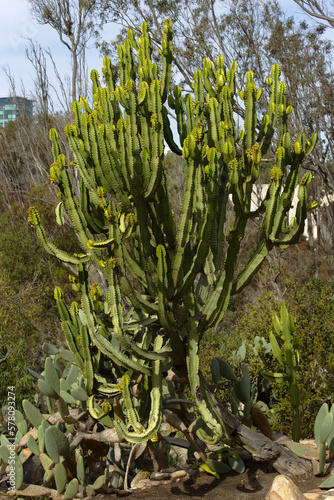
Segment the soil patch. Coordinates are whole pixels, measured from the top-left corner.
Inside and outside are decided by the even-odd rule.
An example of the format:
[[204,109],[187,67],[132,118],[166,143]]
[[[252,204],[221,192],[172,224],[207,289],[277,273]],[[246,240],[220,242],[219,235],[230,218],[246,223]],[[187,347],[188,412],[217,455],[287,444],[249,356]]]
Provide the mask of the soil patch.
[[[122,498],[129,496],[134,500],[173,500],[173,498],[198,500],[202,498],[213,500],[263,500],[270,488],[274,479],[279,474],[272,470],[251,465],[243,474],[230,473],[224,476],[219,480],[214,477],[207,474],[201,474],[194,480],[188,480],[167,484],[163,484],[146,489],[132,492],[118,492],[108,495],[97,495],[95,500],[111,500],[111,497]],[[305,478],[292,478],[295,483],[300,489],[304,493],[316,488],[324,479],[313,476],[303,477]]]

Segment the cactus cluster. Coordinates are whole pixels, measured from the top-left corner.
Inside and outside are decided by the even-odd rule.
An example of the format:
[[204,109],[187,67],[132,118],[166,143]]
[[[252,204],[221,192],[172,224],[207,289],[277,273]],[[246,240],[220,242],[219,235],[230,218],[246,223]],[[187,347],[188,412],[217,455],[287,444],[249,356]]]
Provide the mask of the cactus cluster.
[[[27,400],[23,400],[23,413],[15,409],[16,438],[6,437],[6,432],[2,433],[0,445],[0,475],[9,474],[15,464],[15,491],[23,496],[50,497],[61,493],[68,499],[75,498],[79,492],[81,497],[106,491],[111,484],[121,485],[123,471],[116,472],[113,443],[105,437],[102,444],[97,440],[87,440],[92,434],[91,430],[97,420],[102,433],[110,430],[111,420],[103,405],[99,406],[90,402],[80,368],[72,363],[73,357],[71,352],[63,347],[59,349],[49,344],[43,344],[43,351],[50,355],[45,359],[45,371],[40,375],[34,372],[39,392],[39,396],[34,404]],[[31,484],[31,464],[35,470],[43,469],[44,473]],[[90,417],[89,405],[92,413],[98,409],[100,413],[95,420]],[[120,442],[116,432],[113,441]],[[61,368],[65,363],[65,370]]]
[[[93,89],[92,106],[83,98],[73,103],[73,122],[64,129],[74,158],[70,165],[62,152],[56,130],[50,132],[54,162],[50,169],[50,179],[58,188],[59,203],[56,209],[57,223],[64,224],[66,212],[81,243],[82,253],[72,255],[56,247],[46,235],[38,212],[32,207],[28,216],[46,250],[64,262],[76,267],[77,271],[70,279],[74,288],[80,295],[81,302],[67,306],[59,288],[55,294],[67,343],[84,377],[90,412],[96,418],[101,416],[101,401],[107,399],[111,408],[108,416],[122,438],[133,443],[152,439],[158,432],[161,420],[163,376],[171,369],[188,382],[200,416],[195,426],[198,437],[209,443],[219,442],[226,431],[225,424],[217,413],[200,376],[199,363],[200,342],[207,329],[219,323],[223,317],[231,297],[246,286],[274,247],[284,248],[296,242],[303,231],[307,208],[307,185],[312,177],[308,173],[299,181],[302,162],[316,144],[316,134],[309,140],[300,132],[293,143],[288,131],[288,116],[292,111],[284,83],[280,81],[280,68],[276,63],[266,83],[270,97],[269,107],[258,128],[257,103],[263,91],[255,86],[252,71],[248,72],[244,89],[238,91],[235,84],[236,62],[226,69],[223,56],[218,57],[216,63],[205,57],[203,67],[195,72],[191,93],[184,95],[179,85],[171,89],[171,68],[173,57],[171,21],[165,20],[158,64],[153,62],[153,50],[147,23],[142,24],[140,37],[136,40],[131,30],[123,45],[119,45],[119,80],[116,84],[109,59],[104,57],[103,82],[95,69],[91,74]],[[188,168],[180,215],[177,220],[170,203],[165,170],[165,141],[173,152],[183,156]],[[251,210],[252,191],[270,147],[276,150],[270,185],[264,200],[257,210]],[[256,218],[261,228],[258,243],[245,266],[237,271],[238,256],[248,223]],[[41,392],[52,397],[55,393],[65,401],[76,395],[50,374],[55,372],[50,363],[39,385]],[[296,187],[299,193],[295,217],[288,222],[287,217]],[[238,98],[244,113],[243,129],[236,126],[235,109]],[[227,214],[229,195],[232,199],[233,223],[228,229]],[[173,135],[169,117],[173,113],[177,123],[177,140]],[[89,278],[93,272],[101,278],[98,285]]]

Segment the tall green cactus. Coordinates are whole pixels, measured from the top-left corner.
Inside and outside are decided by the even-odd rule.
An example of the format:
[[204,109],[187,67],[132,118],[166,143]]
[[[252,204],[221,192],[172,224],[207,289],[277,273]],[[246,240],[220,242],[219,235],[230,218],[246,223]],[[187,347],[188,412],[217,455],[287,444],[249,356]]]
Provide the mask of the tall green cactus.
[[[226,426],[214,410],[211,398],[199,374],[199,353],[200,341],[206,330],[222,320],[231,296],[246,286],[274,247],[286,247],[296,242],[303,231],[307,208],[307,185],[312,176],[307,173],[299,182],[296,215],[287,226],[286,219],[298,181],[303,158],[310,153],[316,142],[316,133],[308,142],[304,134],[299,134],[293,145],[286,125],[292,109],[276,63],[267,82],[271,101],[259,127],[256,109],[263,90],[257,88],[249,71],[244,91],[235,89],[236,62],[226,69],[222,55],[215,63],[206,58],[202,69],[195,72],[192,92],[184,95],[178,86],[170,88],[173,53],[171,21],[165,20],[161,47],[158,51],[159,65],[152,62],[152,47],[147,23],[142,24],[140,37],[136,40],[130,30],[128,38],[118,49],[120,77],[117,87],[109,60],[105,57],[102,71],[106,87],[102,86],[98,73],[94,70],[91,75],[93,86],[93,106],[84,99],[73,103],[73,122],[64,129],[74,158],[70,167],[62,153],[56,130],[50,132],[54,161],[50,170],[50,180],[57,185],[60,202],[56,210],[58,223],[64,223],[63,210],[67,212],[81,243],[82,253],[73,255],[57,248],[46,235],[38,213],[31,207],[29,218],[46,250],[63,261],[78,266],[78,276],[71,278],[73,285],[81,294],[81,306],[75,303],[68,309],[59,289],[56,297],[67,342],[86,379],[87,393],[103,399],[108,392],[114,406],[111,415],[120,434],[130,441],[147,440],[156,432],[161,412],[161,376],[171,368],[188,381],[201,417],[195,426],[200,437],[209,442],[219,441]],[[179,219],[176,219],[170,202],[165,173],[165,143],[187,162],[187,176]],[[276,150],[270,184],[263,202],[257,210],[251,210],[251,196],[264,158],[270,147]],[[261,226],[258,243],[246,265],[237,273],[236,266],[247,224],[255,218]],[[151,393],[139,403],[128,388],[136,384],[137,378]],[[95,267],[104,278],[107,291],[105,296],[96,284],[90,284],[89,275]],[[244,112],[244,128],[239,130],[235,121],[235,105],[239,98]],[[229,194],[232,199],[234,220],[231,229],[227,230],[226,214]],[[171,111],[176,117],[178,139],[174,139],[168,115]],[[120,417],[118,400],[121,393],[124,397],[124,415]],[[75,195],[74,180],[80,179],[80,196]]]

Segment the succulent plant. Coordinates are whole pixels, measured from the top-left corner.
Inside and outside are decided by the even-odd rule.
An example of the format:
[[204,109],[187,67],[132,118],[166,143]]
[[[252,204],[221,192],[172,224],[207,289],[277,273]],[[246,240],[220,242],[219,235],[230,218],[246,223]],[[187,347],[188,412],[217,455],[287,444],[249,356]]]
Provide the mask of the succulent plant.
[[328,403],[323,403],[319,410],[315,421],[314,430],[315,441],[319,451],[319,471],[321,474],[324,470],[326,460],[327,446],[328,446],[330,453],[334,453],[334,405],[332,405],[330,411],[327,404]]
[[[112,422],[108,417],[106,409],[94,402],[94,411],[98,410],[102,413],[96,421],[92,419],[89,411],[82,408],[83,403],[88,405],[89,398],[85,389],[84,378],[79,368],[66,359],[74,359],[69,350],[45,343],[42,350],[49,355],[45,361],[45,371],[40,375],[34,372],[39,393],[35,403],[23,399],[23,412],[15,411],[16,436],[12,439],[1,434],[0,453],[0,475],[8,475],[10,481],[10,467],[15,467],[15,485],[11,487],[20,495],[51,496],[55,494],[55,490],[66,498],[74,498],[79,490],[93,495],[97,492],[107,491],[116,472],[111,471],[113,460],[113,442],[122,441],[116,433],[108,439],[108,435],[103,434],[104,439],[99,439],[99,433],[92,433],[91,430],[97,420],[102,433],[108,430]],[[31,471],[28,463],[34,458],[34,469],[42,468],[44,472],[38,484],[28,485],[24,481],[30,479]],[[102,466],[98,467],[88,455],[94,455],[96,460],[96,454],[100,454]],[[119,485],[123,482],[121,469],[117,469],[120,474]],[[48,409],[55,408],[55,412]]]
[[294,336],[296,329],[293,317],[289,314],[284,301],[281,302],[281,319],[275,314],[273,317],[273,323],[276,334],[280,336],[283,341],[282,349],[278,343],[275,334],[270,331],[270,342],[273,355],[284,369],[282,373],[263,372],[262,375],[268,380],[273,383],[283,383],[287,382],[289,384],[290,396],[292,411],[292,437],[295,442],[299,442],[300,436],[299,396],[299,393],[296,376],[299,366],[299,361],[298,340],[296,335]]
[[[159,64],[153,63],[153,49],[147,23],[142,24],[139,39],[130,29],[127,40],[118,47],[120,77],[116,86],[109,58],[105,58],[103,67],[104,87],[96,70],[91,73],[93,92],[92,107],[84,97],[73,103],[73,121],[65,130],[74,160],[68,165],[55,130],[50,131],[54,161],[50,169],[50,180],[57,185],[59,201],[56,211],[57,223],[64,224],[64,210],[71,220],[81,244],[82,252],[72,255],[56,247],[46,235],[40,216],[32,206],[29,212],[29,219],[46,250],[64,262],[76,267],[78,273],[70,278],[74,288],[81,296],[81,303],[67,306],[60,289],[56,288],[55,295],[67,344],[85,380],[85,390],[81,384],[68,391],[57,380],[57,367],[49,362],[38,388],[49,398],[79,399],[85,409],[85,394],[89,397],[88,411],[102,423],[101,402],[106,398],[110,405],[109,422],[125,440],[134,443],[150,440],[158,431],[162,413],[162,380],[169,369],[188,382],[199,413],[195,427],[197,436],[208,443],[218,443],[228,429],[221,417],[215,412],[205,385],[201,382],[198,351],[204,332],[221,321],[232,295],[240,292],[249,282],[273,247],[284,248],[296,242],[303,231],[307,208],[307,186],[312,176],[308,173],[298,180],[303,159],[312,151],[317,139],[316,133],[308,141],[302,132],[293,143],[288,130],[288,116],[292,110],[284,82],[280,82],[280,67],[275,64],[267,81],[270,98],[269,106],[258,127],[257,105],[263,91],[256,87],[252,72],[248,71],[244,90],[236,91],[236,62],[226,69],[223,56],[218,57],[216,63],[205,57],[202,69],[195,71],[192,92],[184,95],[179,85],[171,89],[171,71],[173,54],[171,21],[167,19],[163,26],[161,47],[158,51]],[[179,220],[175,216],[169,199],[165,171],[165,141],[173,152],[185,158],[187,175]],[[251,210],[251,195],[260,171],[262,159],[271,147],[276,149],[270,184],[264,200],[257,210]],[[259,241],[247,263],[239,273],[236,264],[248,223],[256,218],[260,225]],[[235,119],[236,102],[239,98],[245,114],[243,128],[238,129]],[[237,387],[237,395],[247,400],[248,394],[247,373],[245,368],[242,381]],[[288,224],[286,219],[296,188],[299,192],[295,216]],[[226,225],[227,203],[231,194],[234,218],[231,230]],[[168,112],[176,116],[178,138],[173,137]],[[101,278],[100,284],[92,283],[90,276],[94,270]]]

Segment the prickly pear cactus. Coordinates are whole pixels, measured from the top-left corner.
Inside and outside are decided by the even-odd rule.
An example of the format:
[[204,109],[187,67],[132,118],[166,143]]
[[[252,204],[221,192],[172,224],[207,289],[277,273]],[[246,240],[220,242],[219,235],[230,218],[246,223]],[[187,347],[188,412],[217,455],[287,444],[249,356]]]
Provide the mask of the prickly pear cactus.
[[[147,24],[143,22],[138,40],[130,30],[128,38],[118,49],[120,77],[115,83],[109,59],[105,58],[101,78],[95,70],[91,73],[93,85],[92,106],[84,99],[73,103],[73,122],[64,129],[74,158],[70,165],[62,153],[56,130],[50,132],[54,161],[50,170],[50,180],[58,186],[59,203],[56,210],[57,222],[63,224],[68,215],[81,242],[82,252],[74,255],[56,247],[47,236],[37,211],[31,207],[29,218],[46,250],[78,270],[71,278],[74,288],[81,293],[81,302],[67,306],[59,288],[55,294],[67,343],[85,379],[89,410],[95,418],[102,418],[102,400],[108,398],[108,416],[121,436],[134,443],[155,438],[161,422],[162,376],[170,369],[188,381],[201,418],[195,426],[197,435],[208,443],[219,442],[227,427],[212,409],[212,403],[200,376],[198,353],[201,339],[207,329],[221,322],[231,297],[246,286],[274,247],[284,248],[296,242],[303,231],[307,208],[307,185],[311,179],[311,173],[299,179],[303,158],[311,152],[316,142],[316,134],[308,141],[301,132],[293,142],[288,130],[288,116],[292,111],[284,83],[280,81],[280,68],[276,63],[266,82],[270,96],[268,111],[258,122],[257,104],[263,90],[257,88],[250,70],[243,91],[235,88],[236,62],[226,69],[222,55],[214,62],[204,58],[203,68],[194,72],[193,92],[184,95],[180,87],[170,87],[173,55],[171,21],[164,22],[161,47],[158,51],[159,65],[152,61],[152,46]],[[187,175],[180,215],[177,221],[170,202],[166,181],[164,157],[165,143],[186,161]],[[260,207],[252,212],[251,195],[269,147],[276,151],[269,189]],[[261,227],[258,243],[244,268],[237,272],[236,264],[248,222],[257,219]],[[66,390],[49,375],[51,365],[40,388],[49,398]],[[287,224],[286,217],[291,205],[295,189],[299,189],[295,217]],[[244,111],[243,127],[236,126],[235,113],[237,100]],[[233,206],[233,224],[227,230],[226,215],[229,195]],[[173,136],[169,116],[170,112],[176,116],[178,138]],[[102,278],[98,284],[91,282],[90,274],[97,271]],[[81,185],[78,196],[75,181]]]
[[[59,349],[49,344],[43,344],[43,351],[49,355],[45,362],[45,368],[41,375],[34,372],[39,393],[35,404],[27,400],[23,400],[23,413],[15,409],[16,434],[2,432],[0,443],[0,477],[10,475],[10,490],[18,495],[51,498],[64,494],[64,498],[72,499],[79,493],[84,496],[107,490],[113,479],[114,471],[112,467],[113,459],[113,442],[105,436],[102,444],[98,437],[98,433],[92,433],[92,428],[95,424],[86,408],[89,399],[86,391],[84,379],[80,368],[72,363],[74,359],[72,353],[63,347]],[[111,420],[107,418],[107,413],[103,412],[103,418],[98,419],[101,432],[110,431]],[[11,479],[13,468],[15,468],[15,481]],[[114,431],[115,441],[119,441],[118,435]],[[94,434],[95,440],[86,440]],[[95,466],[99,456],[100,467]]]

